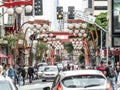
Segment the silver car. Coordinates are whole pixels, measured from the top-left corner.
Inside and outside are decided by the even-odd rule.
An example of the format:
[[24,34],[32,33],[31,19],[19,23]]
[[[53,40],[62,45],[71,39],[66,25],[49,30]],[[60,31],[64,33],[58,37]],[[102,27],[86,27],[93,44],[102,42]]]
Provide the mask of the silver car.
[[44,68],[47,66],[40,66],[38,69],[38,70],[37,74],[40,79],[42,76],[42,72],[43,74]]
[[102,74],[103,73],[97,70],[75,70],[73,71],[65,71],[60,73],[55,79],[51,88],[51,90],[112,90],[112,88],[110,84],[107,80],[107,78]]
[[46,66],[43,71],[42,76],[42,80],[43,82],[48,80],[52,80],[53,81],[58,74],[59,72],[59,70],[57,66]]
[[13,83],[13,82],[9,77],[5,76],[5,77],[1,75],[0,78],[0,90],[18,90],[18,89]]

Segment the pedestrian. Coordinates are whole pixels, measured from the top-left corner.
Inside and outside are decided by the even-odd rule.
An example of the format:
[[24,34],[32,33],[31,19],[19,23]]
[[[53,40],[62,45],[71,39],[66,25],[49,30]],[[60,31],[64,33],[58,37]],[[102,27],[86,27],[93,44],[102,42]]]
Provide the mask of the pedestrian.
[[14,84],[16,85],[18,81],[18,71],[16,69],[16,65],[13,65],[14,73]]
[[8,76],[8,68],[6,64],[5,64],[3,68],[3,73],[1,74],[5,77]]
[[26,75],[25,65],[23,65],[22,70],[22,74],[21,74],[23,78],[23,85],[25,85],[25,81]]
[[119,77],[120,71],[120,66],[118,61],[115,66],[116,66],[116,82],[119,82],[120,82],[120,81],[118,81],[118,79],[120,76]]
[[100,65],[99,65],[95,68],[100,71],[106,76],[106,67],[103,61],[102,62],[101,60]]
[[31,65],[28,69],[28,71],[29,83],[32,83],[32,81],[34,78],[34,69]]
[[23,85],[23,80],[22,73],[19,73],[18,76],[18,85],[21,86]]
[[115,83],[115,74],[116,74],[115,70],[112,66],[112,62],[110,61],[108,61],[108,66],[106,68],[106,76],[108,80],[108,82],[109,80],[111,84],[113,89],[111,90],[116,90]]
[[14,70],[12,66],[11,67],[9,63],[8,66],[8,75],[14,82],[14,77],[15,75]]
[[67,65],[67,69],[70,70],[71,68],[69,62]]

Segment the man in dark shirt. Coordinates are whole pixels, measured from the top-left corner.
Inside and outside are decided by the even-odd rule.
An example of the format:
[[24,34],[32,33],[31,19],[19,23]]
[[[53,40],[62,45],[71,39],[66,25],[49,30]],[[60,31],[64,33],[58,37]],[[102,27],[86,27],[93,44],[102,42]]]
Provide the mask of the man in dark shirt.
[[113,89],[111,90],[116,90],[115,83],[115,70],[112,66],[112,62],[110,61],[108,61],[108,66],[106,68],[106,76],[108,80],[109,80],[111,84]]

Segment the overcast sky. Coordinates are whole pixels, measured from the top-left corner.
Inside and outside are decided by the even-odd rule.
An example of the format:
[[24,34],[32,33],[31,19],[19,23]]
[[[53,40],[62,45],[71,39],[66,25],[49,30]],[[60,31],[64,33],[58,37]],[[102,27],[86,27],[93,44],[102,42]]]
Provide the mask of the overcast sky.
[[84,0],[59,0],[59,6],[63,6],[63,10],[66,11],[68,11],[68,6],[75,6],[75,10],[84,10],[84,7],[86,7],[85,3],[82,1],[86,1]]

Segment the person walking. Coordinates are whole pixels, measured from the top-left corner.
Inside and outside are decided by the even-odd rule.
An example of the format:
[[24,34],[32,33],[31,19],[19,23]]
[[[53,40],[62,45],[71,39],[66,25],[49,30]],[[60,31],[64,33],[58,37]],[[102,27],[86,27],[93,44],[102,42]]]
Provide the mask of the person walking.
[[70,70],[71,68],[69,62],[67,65],[67,69]]
[[100,71],[106,76],[106,65],[105,67],[103,60],[102,62],[101,60],[100,65],[99,65],[95,68]]
[[15,72],[12,66],[11,67],[9,63],[8,66],[8,76],[14,81]]
[[23,80],[22,73],[19,73],[18,76],[18,85],[21,86],[23,85]]
[[106,76],[108,80],[108,82],[109,80],[111,84],[113,89],[111,90],[116,90],[115,81],[115,74],[116,74],[115,70],[112,66],[112,62],[110,61],[108,61],[108,66],[106,68]]
[[119,83],[120,83],[120,80],[118,80],[120,77],[119,73],[120,75],[120,66],[118,61],[115,66],[116,72],[116,82]]
[[8,76],[8,66],[5,64],[3,68],[3,73],[1,74],[5,77]]
[[21,74],[23,78],[23,85],[25,85],[25,81],[26,75],[25,65],[23,65],[22,68],[22,74]]
[[32,83],[32,81],[34,78],[34,69],[31,65],[28,69],[28,71],[29,83]]

